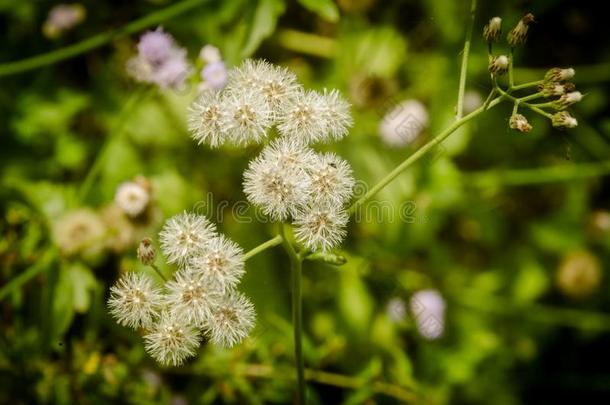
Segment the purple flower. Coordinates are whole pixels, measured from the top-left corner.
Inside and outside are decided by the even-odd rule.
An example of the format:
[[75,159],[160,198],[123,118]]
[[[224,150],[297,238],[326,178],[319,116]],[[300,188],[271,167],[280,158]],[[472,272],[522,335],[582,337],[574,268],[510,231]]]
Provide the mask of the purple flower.
[[186,58],[186,52],[183,50],[177,50],[154,71],[152,75],[151,81],[155,83],[160,87],[165,89],[170,87],[175,88],[181,86],[186,78],[190,70],[190,66]]
[[201,75],[207,87],[216,90],[222,90],[225,86],[227,82],[228,78],[227,70],[225,64],[221,61],[215,61],[207,64],[202,70]]
[[174,45],[174,41],[171,35],[163,31],[161,26],[154,31],[148,31],[142,35],[137,46],[138,52],[141,57],[150,63],[154,65],[163,63],[171,56]]

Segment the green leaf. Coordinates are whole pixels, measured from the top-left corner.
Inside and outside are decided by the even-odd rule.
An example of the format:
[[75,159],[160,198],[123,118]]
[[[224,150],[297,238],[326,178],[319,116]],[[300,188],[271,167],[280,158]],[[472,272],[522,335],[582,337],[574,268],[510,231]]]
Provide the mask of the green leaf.
[[339,20],[339,11],[337,5],[331,0],[299,0],[299,3],[305,8],[315,13],[322,18],[326,20],[331,22],[335,22]]
[[52,341],[62,335],[69,327],[74,316],[73,295],[73,283],[70,274],[70,269],[65,266],[60,266],[57,283],[53,291],[53,296],[51,316],[51,333],[50,337]]
[[69,275],[73,290],[73,307],[76,312],[80,313],[84,313],[89,309],[91,301],[91,294],[96,285],[96,279],[91,273],[90,269],[80,264],[75,264],[69,268]]
[[281,0],[261,0],[258,4],[255,11],[249,36],[247,41],[242,51],[242,57],[246,58],[253,54],[262,42],[265,39],[271,35],[275,29],[279,17],[285,10],[285,3]]

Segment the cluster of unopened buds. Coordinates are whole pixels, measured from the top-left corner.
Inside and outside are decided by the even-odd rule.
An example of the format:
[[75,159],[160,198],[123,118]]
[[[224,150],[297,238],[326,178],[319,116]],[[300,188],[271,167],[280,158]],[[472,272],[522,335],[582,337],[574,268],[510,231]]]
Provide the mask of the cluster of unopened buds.
[[[547,72],[542,80],[521,84],[515,84],[513,67],[514,49],[522,46],[526,43],[529,27],[534,21],[533,14],[526,14],[507,35],[507,41],[510,48],[510,55],[492,55],[492,44],[499,41],[501,34],[502,19],[494,16],[484,28],[483,35],[488,44],[489,58],[489,71],[491,75],[495,91],[507,99],[513,101],[514,105],[513,111],[509,121],[509,128],[521,132],[529,132],[532,128],[531,124],[523,114],[518,113],[519,107],[524,107],[549,119],[554,127],[563,129],[576,127],[578,122],[566,109],[583,98],[582,94],[575,90],[575,85],[569,81],[575,76],[574,68],[552,68]],[[498,78],[508,73],[508,88],[504,91],[498,83]],[[538,92],[519,97],[514,96],[513,92],[534,88]],[[531,100],[546,98],[546,101],[539,103],[532,103]]]

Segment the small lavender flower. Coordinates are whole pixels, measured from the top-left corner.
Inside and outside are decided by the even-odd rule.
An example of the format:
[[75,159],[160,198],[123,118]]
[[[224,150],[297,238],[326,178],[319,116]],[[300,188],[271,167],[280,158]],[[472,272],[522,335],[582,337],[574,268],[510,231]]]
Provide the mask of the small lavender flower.
[[108,304],[111,315],[116,318],[117,322],[122,325],[136,329],[141,327],[146,328],[151,326],[155,318],[157,318],[162,305],[163,299],[160,289],[156,288],[152,280],[143,273],[128,272],[122,276],[110,290],[111,292]]
[[199,274],[214,285],[219,291],[226,292],[237,285],[245,272],[243,253],[241,247],[224,236],[220,235],[209,242],[204,252],[194,257],[190,262],[190,270],[195,273]]
[[43,33],[50,38],[57,38],[63,33],[71,29],[82,22],[85,19],[86,11],[82,4],[60,4],[53,7],[49,12],[48,17],[43,26]]
[[163,27],[158,27],[156,30],[147,32],[142,35],[137,45],[138,54],[146,61],[153,65],[159,65],[165,62],[171,57],[174,50],[175,44],[173,37],[169,34],[163,31]]
[[314,251],[321,251],[326,252],[338,246],[342,241],[346,234],[346,227],[349,217],[346,211],[339,206],[325,203],[313,205],[299,212],[295,217],[293,222],[295,238],[307,248]]
[[181,49],[173,51],[168,59],[167,59],[154,70],[151,77],[151,81],[156,84],[162,89],[173,88],[178,88],[182,86],[186,78],[190,72],[191,68],[186,58],[186,51]]
[[227,139],[227,135],[224,130],[223,123],[226,119],[225,104],[219,92],[211,91],[207,90],[202,92],[189,108],[189,115],[188,124],[192,138],[200,144],[205,143],[213,148],[222,145]]
[[142,214],[146,209],[150,201],[150,193],[140,184],[136,182],[130,181],[121,184],[117,189],[115,196],[115,204],[130,217],[136,217]]
[[185,212],[168,219],[159,235],[162,250],[166,257],[169,263],[176,263],[183,265],[187,263],[190,258],[201,253],[206,248],[209,241],[216,236],[215,226],[203,216]]
[[166,287],[166,304],[176,319],[180,319],[192,325],[200,326],[207,322],[222,296],[219,290],[210,279],[200,272],[191,271],[191,269],[184,268],[176,272],[173,279],[167,282]]
[[202,70],[201,76],[205,83],[206,87],[215,90],[222,90],[226,86],[228,79],[228,73],[224,63],[221,61],[209,62]]
[[214,312],[214,313],[206,327],[208,336],[213,344],[223,347],[231,347],[239,343],[248,336],[254,326],[256,315],[254,307],[248,298],[244,295],[238,292],[233,291],[225,296]]
[[317,156],[316,164],[310,169],[311,183],[311,191],[312,201],[316,204],[330,203],[332,205],[340,206],[347,202],[352,196],[355,182],[350,165],[344,160],[332,153],[328,153]]
[[163,365],[180,366],[186,359],[195,355],[201,339],[200,333],[197,329],[180,319],[165,311],[161,316],[157,324],[155,324],[150,332],[144,336],[146,350],[150,356]]

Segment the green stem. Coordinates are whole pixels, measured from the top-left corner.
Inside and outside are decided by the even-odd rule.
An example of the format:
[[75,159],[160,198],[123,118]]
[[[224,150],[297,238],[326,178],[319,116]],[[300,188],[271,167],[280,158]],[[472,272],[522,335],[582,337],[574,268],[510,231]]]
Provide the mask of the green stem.
[[462,57],[458,93],[456,119],[460,119],[463,115],[463,111],[465,88],[467,76],[468,61],[471,41],[475,18],[476,12],[476,0],[471,0],[470,15],[469,23],[467,28]]
[[265,250],[278,245],[282,243],[284,239],[280,234],[275,237],[264,242],[245,253],[243,257],[244,261],[246,261],[259,253]]
[[525,102],[543,97],[543,94],[540,92],[523,97],[519,98],[520,103],[521,102]]
[[521,102],[521,99],[515,97],[503,90],[498,86],[496,86],[496,90],[504,97],[514,102],[516,102],[537,113],[546,117],[550,119],[552,119],[552,114],[548,113],[545,111],[537,107],[526,102]]
[[51,247],[44,249],[42,249],[44,252],[41,258],[29,268],[23,271],[4,285],[0,290],[0,300],[12,292],[16,290],[40,273],[44,271],[48,271],[51,264],[59,257],[58,249]]
[[295,365],[297,373],[298,405],[305,405],[306,401],[304,367],[304,362],[302,348],[302,290],[301,286],[302,272],[302,257],[297,253],[292,244],[287,237],[287,231],[289,231],[289,224],[282,224],[280,228],[280,232],[283,239],[283,245],[290,259],[292,271],[292,310],[295,352]]
[[349,213],[352,214],[366,201],[377,193],[391,182],[410,166],[421,158],[432,149],[443,141],[456,130],[467,122],[471,120],[492,107],[500,103],[503,97],[499,97],[490,102],[488,106],[481,106],[476,110],[456,121],[434,138],[420,148],[406,159],[383,178],[349,207]]
[[99,34],[72,45],[53,51],[22,60],[0,64],[0,77],[16,74],[53,64],[76,56],[102,46],[116,39],[138,32],[184,13],[194,8],[207,0],[183,0],[183,1],[147,15],[128,24],[118,29],[104,33]]
[[109,132],[109,135],[98,154],[81,185],[77,194],[82,202],[87,196],[95,180],[102,168],[112,144],[123,131],[123,127],[131,115],[132,111],[140,102],[147,91],[152,91],[148,88],[139,86],[133,94],[129,97],[118,116],[115,123]]
[[151,265],[150,263],[150,267],[162,278],[164,282],[165,282],[169,281],[167,279],[160,270],[153,262]]
[[515,91],[525,89],[532,87],[536,87],[542,83],[543,83],[543,80],[536,80],[538,81],[534,81],[525,83],[518,85],[514,85],[508,89],[511,91]]

